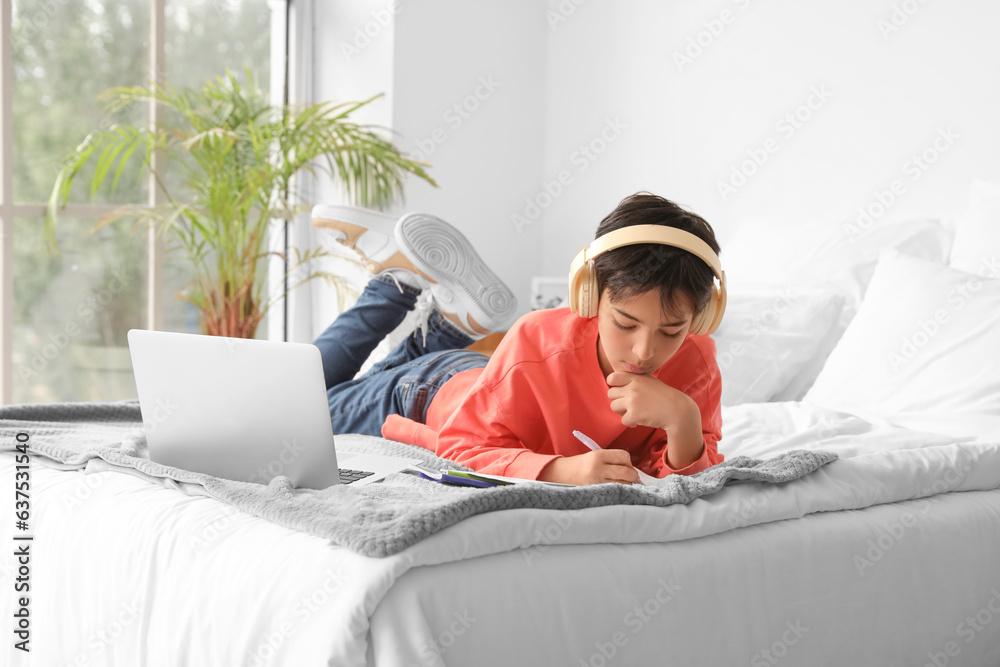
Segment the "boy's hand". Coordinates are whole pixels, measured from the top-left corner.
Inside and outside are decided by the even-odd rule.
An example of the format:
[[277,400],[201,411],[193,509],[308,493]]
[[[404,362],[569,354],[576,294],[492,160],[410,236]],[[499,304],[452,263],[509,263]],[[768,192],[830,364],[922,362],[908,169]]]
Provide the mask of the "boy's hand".
[[605,449],[578,455],[554,459],[541,470],[538,480],[569,484],[584,485],[611,482],[631,484],[639,480],[638,474],[631,462],[628,451],[617,449]]
[[607,376],[606,381],[609,386],[608,397],[611,401],[611,409],[622,418],[622,424],[629,428],[641,425],[667,429],[671,406],[678,391],[652,376],[634,374],[620,371],[616,371]]

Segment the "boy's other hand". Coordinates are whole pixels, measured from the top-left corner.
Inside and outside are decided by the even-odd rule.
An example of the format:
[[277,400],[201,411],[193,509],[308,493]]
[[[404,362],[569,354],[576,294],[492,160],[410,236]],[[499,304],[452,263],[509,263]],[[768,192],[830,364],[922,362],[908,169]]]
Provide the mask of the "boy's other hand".
[[606,381],[609,386],[608,397],[611,401],[610,406],[613,411],[622,417],[622,424],[627,427],[646,426],[657,428],[666,428],[669,415],[669,408],[675,399],[675,394],[681,393],[652,376],[634,374],[616,370],[607,376]]
[[631,484],[639,481],[638,473],[632,464],[628,451],[617,449],[604,449],[583,454],[555,459],[543,468],[538,480],[569,484],[584,485],[612,482],[627,484]]

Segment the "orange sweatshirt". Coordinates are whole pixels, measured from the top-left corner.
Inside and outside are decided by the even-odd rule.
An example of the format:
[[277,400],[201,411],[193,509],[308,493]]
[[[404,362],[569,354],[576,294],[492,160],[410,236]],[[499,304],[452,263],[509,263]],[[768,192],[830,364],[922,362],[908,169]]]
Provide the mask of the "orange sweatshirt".
[[505,335],[486,367],[458,372],[439,389],[429,406],[426,425],[397,415],[389,415],[381,430],[384,438],[424,447],[480,472],[536,480],[544,466],[557,457],[583,454],[590,450],[571,434],[578,429],[603,447],[629,450],[635,467],[658,478],[671,474],[693,474],[725,460],[716,448],[721,435],[721,375],[716,361],[715,342],[708,336],[688,335],[676,352],[653,376],[692,398],[700,408],[705,447],[700,459],[677,471],[667,464],[668,439],[665,429],[642,426],[627,428],[610,406],[607,384],[597,356],[598,318],[583,319],[566,308],[533,311],[520,318]]

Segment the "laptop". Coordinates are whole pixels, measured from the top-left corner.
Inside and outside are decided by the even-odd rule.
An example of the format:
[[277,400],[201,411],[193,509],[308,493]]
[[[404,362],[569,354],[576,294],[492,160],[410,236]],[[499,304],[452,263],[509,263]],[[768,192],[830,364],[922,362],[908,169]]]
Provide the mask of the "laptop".
[[127,334],[134,376],[151,461],[232,480],[268,484],[275,476],[285,475],[296,488],[322,489],[338,484],[368,485],[417,464],[420,460],[365,454],[337,455],[319,348],[308,344],[132,329]]

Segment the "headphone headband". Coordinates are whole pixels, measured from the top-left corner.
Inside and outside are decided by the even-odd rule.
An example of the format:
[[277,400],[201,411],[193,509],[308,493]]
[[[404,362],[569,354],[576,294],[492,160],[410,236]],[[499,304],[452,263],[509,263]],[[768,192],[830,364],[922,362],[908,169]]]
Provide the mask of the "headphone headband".
[[592,261],[601,254],[626,245],[656,243],[672,246],[688,251],[703,260],[712,270],[719,283],[719,289],[712,285],[712,297],[704,310],[694,318],[690,331],[697,334],[706,334],[714,332],[722,319],[727,299],[726,278],[718,256],[705,241],[692,233],[669,226],[644,224],[626,227],[604,234],[579,251],[571,263],[569,274],[569,303],[571,310],[583,317],[594,317],[597,313],[597,282]]
[[623,246],[644,243],[657,243],[677,247],[695,254],[711,267],[716,277],[722,280],[721,262],[716,254],[704,240],[689,232],[669,226],[645,224],[631,226],[612,231],[597,238],[583,251],[582,264],[606,252]]

